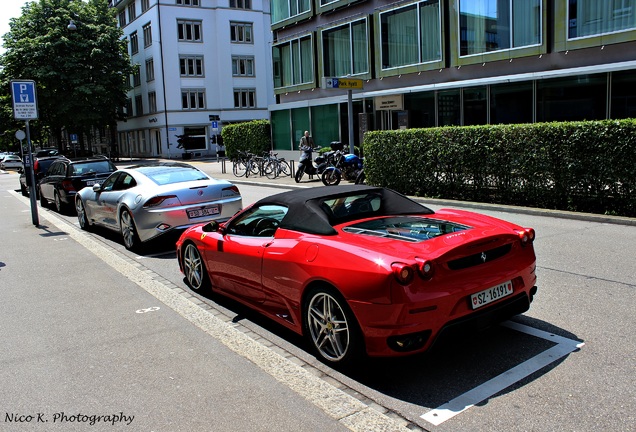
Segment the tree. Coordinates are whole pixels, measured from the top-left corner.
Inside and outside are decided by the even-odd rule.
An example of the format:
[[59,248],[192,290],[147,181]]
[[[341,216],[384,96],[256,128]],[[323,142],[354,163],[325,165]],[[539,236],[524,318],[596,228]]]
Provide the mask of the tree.
[[[94,128],[115,127],[119,110],[126,104],[126,93],[129,89],[129,79],[132,69],[123,32],[116,26],[115,9],[108,7],[108,0],[41,0],[25,4],[20,17],[11,19],[9,32],[3,36],[6,52],[0,58],[0,81],[3,85],[0,104],[11,103],[8,82],[12,79],[30,79],[36,81],[40,128],[49,128],[60,144],[63,130],[83,136],[89,135]],[[70,20],[74,22],[76,30],[68,29]],[[7,110],[5,105],[0,111],[6,114]]]

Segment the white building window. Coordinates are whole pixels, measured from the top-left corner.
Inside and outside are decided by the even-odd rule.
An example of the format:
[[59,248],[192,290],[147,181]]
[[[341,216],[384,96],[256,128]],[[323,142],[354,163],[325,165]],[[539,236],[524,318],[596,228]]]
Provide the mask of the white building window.
[[202,25],[200,21],[190,21],[180,20],[177,22],[178,28],[178,41],[201,42],[202,40]]
[[185,109],[190,110],[205,109],[205,89],[182,89],[182,108]]
[[234,108],[255,108],[256,104],[255,89],[234,89]]

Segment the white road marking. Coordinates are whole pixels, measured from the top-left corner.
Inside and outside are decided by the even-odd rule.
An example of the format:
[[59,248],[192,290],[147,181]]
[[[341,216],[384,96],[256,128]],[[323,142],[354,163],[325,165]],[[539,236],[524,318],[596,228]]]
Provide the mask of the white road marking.
[[556,343],[556,345],[488,381],[461,395],[441,406],[422,415],[421,418],[436,426],[468,409],[546,366],[582,347],[584,343],[566,338],[515,322],[507,321],[502,326]]

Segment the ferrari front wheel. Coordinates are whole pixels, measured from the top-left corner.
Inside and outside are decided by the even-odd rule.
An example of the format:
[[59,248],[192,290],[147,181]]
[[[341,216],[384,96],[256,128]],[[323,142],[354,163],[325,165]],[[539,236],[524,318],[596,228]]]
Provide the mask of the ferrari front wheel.
[[309,340],[314,350],[322,360],[333,365],[347,365],[352,363],[360,354],[362,343],[361,333],[354,316],[344,299],[338,293],[323,288],[319,288],[312,291],[307,298],[305,312],[305,329]]
[[188,243],[183,253],[182,262],[182,266],[186,281],[190,288],[196,291],[205,291],[210,287],[210,283],[205,265],[204,265],[202,257],[196,246],[192,243]]

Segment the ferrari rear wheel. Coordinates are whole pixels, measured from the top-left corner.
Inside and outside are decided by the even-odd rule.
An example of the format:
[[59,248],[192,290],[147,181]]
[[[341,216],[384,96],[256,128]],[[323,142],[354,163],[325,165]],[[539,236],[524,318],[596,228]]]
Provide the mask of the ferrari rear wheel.
[[192,243],[188,243],[183,253],[182,261],[184,274],[188,285],[192,289],[196,291],[204,291],[210,288],[210,283],[206,268],[201,255],[196,246]]
[[309,293],[305,311],[305,328],[311,345],[320,358],[326,362],[335,365],[349,365],[360,355],[362,343],[361,333],[358,328],[356,320],[345,301],[339,294],[328,289],[318,288]]

